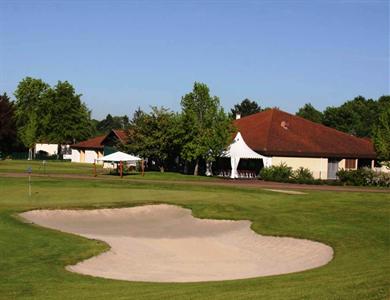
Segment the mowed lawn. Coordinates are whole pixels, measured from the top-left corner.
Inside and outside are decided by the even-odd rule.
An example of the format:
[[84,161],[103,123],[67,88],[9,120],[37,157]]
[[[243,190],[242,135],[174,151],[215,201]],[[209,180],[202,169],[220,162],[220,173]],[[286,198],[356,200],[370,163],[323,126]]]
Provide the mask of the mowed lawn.
[[[119,179],[97,181],[86,179],[62,179],[38,177],[33,178],[32,197],[28,199],[27,178],[12,178],[0,177],[0,299],[7,299],[388,299],[390,282],[390,193],[310,192],[305,195],[289,195],[259,190],[230,187],[217,187],[186,184],[155,184],[140,182],[126,182]],[[299,237],[321,241],[333,247],[336,256],[329,264],[320,268],[292,274],[241,280],[199,283],[141,283],[102,279],[67,272],[64,267],[97,254],[108,248],[103,243],[23,223],[17,217],[18,212],[40,208],[87,208],[133,206],[148,203],[171,203],[191,208],[195,217],[222,219],[247,219],[253,222],[252,229],[261,234]]]
[[[35,160],[31,161],[25,160],[0,160],[0,173],[26,173],[27,169],[31,167],[33,173],[42,175],[47,174],[85,174],[93,176],[93,165],[85,163],[72,163],[67,161],[45,160],[47,161],[39,160]],[[97,171],[102,173],[102,167],[99,165],[97,165]]]
[[[48,160],[44,162],[43,160],[35,160],[31,161],[25,160],[0,160],[0,174],[12,173],[27,174],[27,169],[31,167],[33,175],[51,175],[55,174],[68,175],[83,175],[93,177],[95,172],[92,164],[88,163],[72,163],[67,161],[55,160]],[[129,179],[170,180],[193,181],[201,181],[220,180],[220,178],[213,177],[184,175],[180,173],[168,172],[162,173],[158,171],[147,171],[143,177],[139,172],[130,172],[124,175],[124,177]],[[97,175],[108,179],[119,175],[114,170],[110,171],[109,169],[103,169],[102,165],[98,164],[96,166],[96,171]]]

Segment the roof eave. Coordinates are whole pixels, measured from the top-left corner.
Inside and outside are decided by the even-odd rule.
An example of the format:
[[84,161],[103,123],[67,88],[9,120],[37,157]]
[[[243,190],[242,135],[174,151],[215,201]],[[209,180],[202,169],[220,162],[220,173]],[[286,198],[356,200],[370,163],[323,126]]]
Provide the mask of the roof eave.
[[316,152],[304,152],[282,151],[267,151],[253,149],[257,152],[264,155],[271,156],[277,156],[296,157],[300,157],[323,158],[351,158],[372,159],[376,159],[377,157],[378,156],[374,153],[338,153]]

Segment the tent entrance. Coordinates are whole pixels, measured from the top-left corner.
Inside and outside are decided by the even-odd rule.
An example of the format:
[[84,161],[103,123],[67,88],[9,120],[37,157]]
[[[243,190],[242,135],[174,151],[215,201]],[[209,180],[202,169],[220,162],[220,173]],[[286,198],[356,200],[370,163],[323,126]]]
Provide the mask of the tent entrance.
[[[245,159],[243,158],[239,160],[237,168],[237,178],[247,179],[256,178],[261,170],[264,166],[264,163],[262,159]],[[224,177],[229,178],[231,177],[231,158],[221,157],[213,164],[214,168],[213,173],[220,177]]]
[[243,138],[239,132],[238,132],[232,143],[225,152],[223,156],[230,158],[230,162],[231,168],[230,178],[234,179],[235,178],[255,178],[257,174],[255,172],[247,170],[242,170],[245,172],[239,172],[239,163],[243,160],[242,164],[244,165],[249,164],[245,160],[260,160],[263,166],[268,166],[272,165],[272,158],[264,156],[252,150],[245,142]]

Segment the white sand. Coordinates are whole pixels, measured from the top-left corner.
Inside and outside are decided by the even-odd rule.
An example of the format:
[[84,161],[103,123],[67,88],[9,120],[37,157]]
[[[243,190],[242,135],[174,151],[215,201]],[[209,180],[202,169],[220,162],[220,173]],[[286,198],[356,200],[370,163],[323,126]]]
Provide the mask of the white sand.
[[276,189],[263,189],[267,191],[268,191],[281,193],[295,195],[303,195],[307,193],[304,192],[292,190]]
[[301,239],[283,237],[261,236],[250,230],[250,221],[234,221],[198,219],[193,217],[190,210],[170,205],[149,205],[130,208],[87,210],[38,210],[21,213],[23,218],[42,226],[80,235],[88,238],[102,240],[112,246],[109,251],[68,267],[70,271],[100,277],[133,281],[170,282],[189,282],[210,281],[247,278],[296,272],[318,267],[327,264],[333,257],[333,249],[322,243]]

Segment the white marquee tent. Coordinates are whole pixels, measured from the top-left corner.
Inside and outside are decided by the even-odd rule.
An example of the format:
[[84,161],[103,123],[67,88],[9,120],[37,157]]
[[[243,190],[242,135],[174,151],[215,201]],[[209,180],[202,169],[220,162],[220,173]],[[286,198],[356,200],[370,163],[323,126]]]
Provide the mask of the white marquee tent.
[[262,159],[265,167],[268,167],[272,165],[272,158],[261,155],[252,150],[246,143],[243,138],[240,132],[238,132],[232,143],[224,154],[223,156],[231,158],[231,178],[238,178],[238,174],[237,169],[239,162],[241,158],[248,159]]
[[125,153],[119,151],[102,157],[96,160],[99,160],[97,161],[110,162],[128,162],[136,164],[135,163],[135,162],[141,160],[141,158]]

